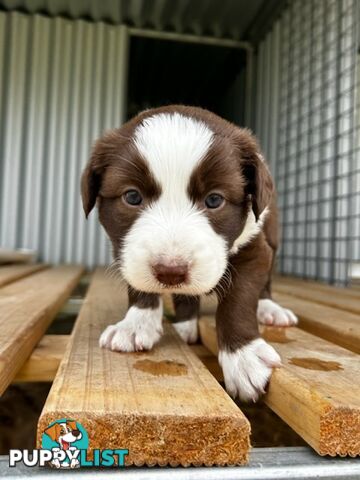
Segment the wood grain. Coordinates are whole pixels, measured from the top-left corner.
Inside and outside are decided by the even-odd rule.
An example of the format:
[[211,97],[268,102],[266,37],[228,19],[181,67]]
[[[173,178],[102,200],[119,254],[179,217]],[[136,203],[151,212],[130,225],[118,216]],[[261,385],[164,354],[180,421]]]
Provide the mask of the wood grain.
[[57,312],[76,285],[82,272],[82,267],[62,266],[39,272],[0,289],[0,395],[5,390],[43,335]]
[[[275,412],[321,455],[348,455],[355,456],[360,455],[360,387],[359,383],[360,373],[360,357],[356,354],[301,330],[297,328],[284,329],[272,327],[262,329],[262,335],[281,355],[283,367],[275,370],[272,376],[265,402]],[[215,319],[211,317],[200,318],[201,337],[205,346],[216,355],[216,342]]]
[[[60,363],[62,359],[69,341],[70,335],[45,335],[34,349],[30,357],[16,375],[13,382],[52,382],[57,372]],[[198,357],[214,377],[219,381],[223,380],[221,368],[218,363],[217,357],[201,344],[194,344],[190,346],[191,351]]]
[[274,300],[278,302],[284,307],[292,309],[299,318],[299,327],[307,331],[324,339],[348,349],[356,353],[360,353],[360,315],[319,304],[294,297],[290,295],[274,293]]
[[19,264],[21,265],[6,265],[0,266],[0,288],[19,279],[23,278],[36,272],[45,269],[47,266],[44,264],[33,264],[25,265]]
[[89,452],[97,448],[129,448],[126,464],[147,465],[220,465],[245,463],[248,457],[249,445],[249,423],[239,409],[169,324],[165,324],[165,332],[159,344],[151,352],[127,353],[112,352],[98,347],[99,336],[106,325],[117,322],[126,311],[126,293],[115,280],[107,277],[102,270],[97,270],[90,286],[84,303],[38,424],[38,446],[43,431],[51,421],[65,417],[70,417],[81,423],[88,432],[90,441]]
[[292,296],[342,310],[351,312],[360,315],[360,295],[353,295],[354,291],[349,289],[340,289],[317,284],[316,287],[308,285],[306,282],[297,283],[293,281],[275,281],[273,287],[273,292],[275,293],[291,295]]
[[199,358],[209,371],[216,379],[221,382],[223,381],[223,373],[221,368],[218,362],[217,356],[215,355],[202,344],[194,344],[189,347],[195,355]]
[[337,287],[313,280],[301,279],[291,276],[280,276],[278,275],[273,278],[274,285],[294,285],[312,290],[320,291],[326,293],[330,295],[336,295],[357,298],[360,302],[360,293],[351,287]]
[[[44,335],[24,365],[19,370],[13,381],[16,382],[52,382],[56,375],[58,368],[63,357],[71,335]],[[214,377],[219,381],[223,381],[223,376],[221,368],[218,363],[217,357],[201,344],[194,344],[190,346],[191,351],[198,357]]]
[[14,378],[14,382],[52,382],[55,377],[56,373],[65,351],[70,335],[45,335],[35,347],[31,355],[26,362],[20,369]]

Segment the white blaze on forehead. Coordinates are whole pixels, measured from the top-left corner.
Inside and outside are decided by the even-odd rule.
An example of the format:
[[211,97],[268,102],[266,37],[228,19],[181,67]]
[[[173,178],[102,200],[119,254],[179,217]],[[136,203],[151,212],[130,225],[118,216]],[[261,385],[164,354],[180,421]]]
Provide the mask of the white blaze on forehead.
[[213,140],[213,132],[202,122],[177,113],[161,113],[145,119],[135,130],[134,141],[137,148],[149,165],[154,176],[162,187],[162,196],[178,200],[186,194],[191,174],[209,150]]
[[178,260],[189,264],[189,275],[188,282],[179,287],[170,288],[172,292],[192,295],[207,292],[214,288],[224,273],[227,263],[226,240],[214,231],[205,213],[192,202],[188,193],[189,182],[192,174],[209,150],[213,141],[214,134],[204,123],[177,113],[160,113],[146,119],[134,131],[134,144],[149,167],[150,171],[161,187],[161,196],[141,212],[124,239],[121,254],[121,270],[125,279],[137,290],[149,292],[160,292],[163,288],[153,274],[152,266],[159,262]]

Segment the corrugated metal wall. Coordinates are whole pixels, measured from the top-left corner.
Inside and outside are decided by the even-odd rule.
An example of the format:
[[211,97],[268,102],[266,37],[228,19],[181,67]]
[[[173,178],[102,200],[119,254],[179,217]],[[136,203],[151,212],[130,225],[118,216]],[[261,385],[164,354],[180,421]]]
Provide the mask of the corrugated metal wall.
[[125,115],[125,92],[128,40],[126,27],[62,19],[0,12],[0,245],[9,248],[28,248],[38,250],[42,261],[84,263],[89,266],[108,263],[110,259],[110,246],[93,213],[86,223],[82,210],[79,186],[80,174],[88,158],[91,144],[104,130],[121,125]]
[[283,272],[300,276],[320,279],[335,283],[347,283],[350,263],[360,259],[360,175],[359,114],[356,121],[356,97],[359,14],[357,0],[328,0],[324,2],[313,0],[297,0],[292,2],[260,46],[257,62],[256,129],[275,175],[279,196],[279,204],[282,215],[282,247],[279,257],[279,269]]
[[[110,246],[93,213],[87,223],[82,214],[79,187],[80,173],[88,158],[91,142],[105,129],[120,125],[124,118],[128,36],[126,27],[74,20],[0,12],[0,245],[9,248],[20,247],[38,250],[42,261],[84,263],[89,266],[106,263],[110,261]],[[278,260],[281,272],[342,283],[347,281],[349,264],[360,258],[360,111],[359,103],[360,78],[357,74],[358,53],[359,2],[355,0],[294,0],[259,47],[255,97],[256,130],[276,178],[283,226],[283,246]]]
[[254,20],[264,0],[227,0],[223,1],[215,0],[82,0],[0,0],[0,8],[7,10],[17,10],[31,14],[42,13],[46,12],[49,16],[65,16],[71,19],[85,18],[97,22],[102,21],[113,24],[125,24],[140,29],[154,29],[160,31],[166,31],[199,35],[207,35],[226,38],[239,39]]

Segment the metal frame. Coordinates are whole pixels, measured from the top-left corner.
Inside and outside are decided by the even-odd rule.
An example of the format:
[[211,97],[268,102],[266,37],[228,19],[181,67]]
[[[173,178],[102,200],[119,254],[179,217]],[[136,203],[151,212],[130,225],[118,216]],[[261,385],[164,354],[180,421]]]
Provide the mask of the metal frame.
[[255,448],[251,451],[249,464],[245,466],[233,467],[196,467],[180,468],[154,467],[150,468],[144,467],[136,467],[104,469],[91,468],[67,471],[62,471],[36,467],[32,468],[21,466],[9,468],[7,456],[0,456],[0,477],[5,477],[9,479],[16,479],[25,477],[38,478],[42,480],[53,479],[60,475],[63,480],[86,479],[110,478],[145,480],[167,480],[170,475],[173,480],[298,480],[358,480],[360,476],[360,462],[354,458],[336,458],[320,457],[309,448],[305,447],[289,447],[287,448]]
[[210,45],[231,48],[235,48],[248,50],[252,50],[251,43],[247,42],[230,39],[220,38],[208,36],[172,32],[149,29],[145,29],[133,27],[128,27],[129,34],[134,36],[179,42],[193,43]]
[[[282,217],[282,247],[279,258],[279,270],[283,273],[312,278],[335,284],[347,284],[350,280],[350,267],[360,256],[360,168],[359,160],[360,146],[354,142],[360,132],[359,115],[356,124],[356,96],[360,90],[360,79],[355,77],[358,65],[356,52],[359,46],[359,2],[355,0],[329,0],[325,3],[314,0],[295,0],[289,3],[276,25],[280,25],[281,41],[277,48],[273,46],[275,27],[259,45],[258,66],[257,131],[274,172],[279,196],[279,204]],[[281,57],[277,89],[279,98],[278,112],[268,117],[270,109],[260,92],[270,92],[269,80],[276,73],[278,66],[273,61],[274,51],[278,51]],[[274,135],[268,136],[274,123],[279,126]]]

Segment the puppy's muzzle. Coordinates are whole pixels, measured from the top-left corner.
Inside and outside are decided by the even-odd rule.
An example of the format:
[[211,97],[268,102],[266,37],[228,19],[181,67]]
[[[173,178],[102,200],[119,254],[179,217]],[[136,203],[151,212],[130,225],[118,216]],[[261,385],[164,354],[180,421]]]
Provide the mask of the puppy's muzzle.
[[158,263],[153,266],[153,273],[155,277],[162,285],[167,286],[171,286],[180,285],[187,282],[188,276],[188,264],[172,264]]

